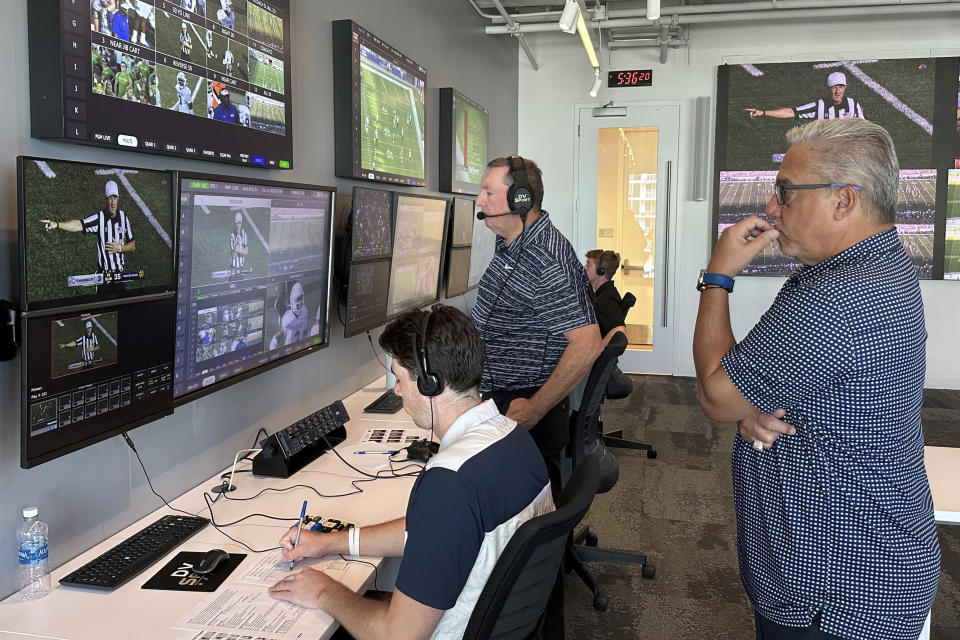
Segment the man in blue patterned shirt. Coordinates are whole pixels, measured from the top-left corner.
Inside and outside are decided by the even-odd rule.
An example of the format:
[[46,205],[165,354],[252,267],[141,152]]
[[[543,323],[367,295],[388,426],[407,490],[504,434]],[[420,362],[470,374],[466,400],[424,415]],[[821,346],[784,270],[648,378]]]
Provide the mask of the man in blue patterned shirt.
[[[890,136],[880,126],[859,119],[816,121],[787,133],[790,144],[766,210],[774,225],[754,215],[725,230],[698,285],[701,297],[693,344],[701,407],[711,420],[739,422],[732,462],[741,579],[755,610],[757,638],[838,638],[864,640],[917,638],[936,593],[940,561],[930,493],[924,466],[920,413],[925,369],[925,331],[921,294],[915,271],[897,236],[894,224],[898,184],[898,164]],[[771,306],[743,341],[736,343],[731,329],[728,302],[734,278],[760,251],[776,239],[785,255],[796,256],[805,266],[788,279]]]

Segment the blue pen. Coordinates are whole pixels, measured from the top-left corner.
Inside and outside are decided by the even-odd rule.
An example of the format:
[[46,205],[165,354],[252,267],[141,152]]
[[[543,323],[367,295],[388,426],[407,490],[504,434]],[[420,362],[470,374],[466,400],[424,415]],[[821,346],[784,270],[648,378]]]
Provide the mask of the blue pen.
[[393,455],[399,452],[394,450],[392,451],[357,451],[353,453],[356,455],[367,455],[372,454]]
[[[302,506],[299,521],[298,529],[295,541],[294,548],[296,548],[299,544],[301,533],[303,526],[305,518],[305,514],[307,506],[307,502],[308,501],[304,500]],[[290,562],[290,570],[292,571],[296,562],[292,559]]]

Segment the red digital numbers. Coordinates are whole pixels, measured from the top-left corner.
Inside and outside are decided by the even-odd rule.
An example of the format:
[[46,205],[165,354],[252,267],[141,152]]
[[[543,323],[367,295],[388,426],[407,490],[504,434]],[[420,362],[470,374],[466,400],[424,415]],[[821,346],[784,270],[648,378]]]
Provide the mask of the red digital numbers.
[[608,75],[608,87],[621,87],[648,86],[652,84],[652,70],[626,70],[624,71],[611,71]]

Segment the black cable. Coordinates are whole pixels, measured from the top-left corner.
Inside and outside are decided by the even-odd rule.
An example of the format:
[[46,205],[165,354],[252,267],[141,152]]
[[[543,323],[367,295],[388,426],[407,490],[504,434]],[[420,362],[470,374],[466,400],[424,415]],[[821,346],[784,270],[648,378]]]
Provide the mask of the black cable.
[[165,498],[156,491],[153,486],[144,464],[132,441],[125,431],[120,433],[124,439],[136,456],[142,469],[151,491],[170,509],[177,512],[185,514],[191,517],[196,517],[196,515],[177,508],[172,507]]
[[373,567],[375,574],[375,578],[373,586],[373,590],[378,591],[377,585],[378,581],[378,570],[375,564],[367,561],[347,558],[340,552],[339,557],[346,562],[352,562],[365,564]]
[[372,337],[369,330],[366,333],[366,335],[371,347],[378,362],[388,373],[392,373],[388,368],[385,363],[381,361],[378,352],[377,352],[372,340]]

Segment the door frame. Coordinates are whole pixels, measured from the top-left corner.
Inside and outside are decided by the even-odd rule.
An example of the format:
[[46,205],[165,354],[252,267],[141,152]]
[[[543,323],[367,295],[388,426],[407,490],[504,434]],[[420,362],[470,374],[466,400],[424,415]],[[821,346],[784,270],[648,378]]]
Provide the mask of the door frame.
[[[673,196],[669,229],[669,254],[666,258],[669,277],[667,285],[668,297],[666,308],[669,323],[668,332],[673,343],[669,366],[669,375],[678,375],[678,359],[677,354],[679,330],[676,314],[678,306],[678,243],[682,230],[683,202],[682,194],[687,193],[688,183],[685,171],[680,171],[682,160],[690,156],[684,152],[689,150],[691,130],[686,124],[694,104],[688,100],[669,100],[627,101],[611,104],[612,100],[605,104],[617,107],[637,108],[674,107],[678,108],[677,162],[673,172],[671,189]],[[571,206],[572,216],[572,243],[576,250],[586,245],[581,242],[588,239],[580,237],[580,198],[581,172],[580,159],[582,139],[580,133],[582,110],[603,107],[605,103],[587,102],[574,103],[574,146],[573,189]],[[591,245],[595,244],[595,237],[589,241]]]

